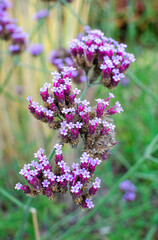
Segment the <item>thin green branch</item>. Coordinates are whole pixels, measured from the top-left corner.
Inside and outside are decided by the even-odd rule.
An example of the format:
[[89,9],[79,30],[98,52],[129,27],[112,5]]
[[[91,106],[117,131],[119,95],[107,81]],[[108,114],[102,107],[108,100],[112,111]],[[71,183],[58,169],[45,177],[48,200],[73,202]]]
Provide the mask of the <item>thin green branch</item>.
[[23,215],[23,218],[18,231],[17,232],[15,237],[14,240],[21,240],[23,236],[25,228],[26,228],[26,223],[28,219],[30,211],[30,205],[32,200],[30,197],[27,201],[27,203],[26,203]]
[[[151,240],[155,238],[153,238],[155,233],[156,233],[157,229],[157,225],[155,224],[156,225],[152,225],[147,234],[145,238],[143,239],[146,240]],[[155,235],[155,237],[156,237],[156,236]]]
[[50,162],[55,153],[55,147],[50,154],[48,158],[49,163]]
[[[29,37],[30,41],[31,42],[41,27],[42,26],[44,25],[45,21],[45,19],[39,19],[39,20],[36,26],[35,25],[35,29],[34,27],[30,34],[30,39]],[[59,3],[60,2],[58,2],[54,3],[54,4],[49,6],[48,11],[49,11],[56,7]]]
[[128,75],[136,84],[150,96],[154,101],[158,102],[158,98],[153,94],[151,90],[142,83],[132,72],[128,71],[127,73],[127,77]]
[[82,101],[84,97],[90,86],[88,85],[87,85],[82,93],[82,94],[80,98]]
[[0,188],[0,192],[3,196],[7,198],[18,206],[24,209],[25,209],[25,205],[19,201],[19,200],[14,197],[8,192],[1,187]]
[[3,83],[1,84],[0,89],[0,95],[2,93],[5,87],[6,87],[10,80],[12,75],[16,68],[16,67],[13,63],[13,65],[10,70],[9,70]]
[[60,2],[64,4],[67,9],[73,14],[81,25],[85,26],[86,24],[81,18],[73,9],[70,5],[69,2],[68,4],[66,0],[60,0]]
[[58,40],[59,48],[63,47],[62,46],[62,41],[63,39],[62,34],[63,30],[62,32],[63,28],[62,30],[62,24],[63,12],[62,5],[59,1],[59,5],[57,9],[58,11],[58,26],[57,30]]

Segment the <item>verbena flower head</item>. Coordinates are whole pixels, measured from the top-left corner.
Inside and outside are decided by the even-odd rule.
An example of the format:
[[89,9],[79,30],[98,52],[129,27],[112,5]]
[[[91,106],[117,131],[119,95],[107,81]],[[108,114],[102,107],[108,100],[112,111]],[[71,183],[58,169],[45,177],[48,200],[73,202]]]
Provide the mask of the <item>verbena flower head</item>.
[[0,38],[6,40],[11,40],[11,45],[9,46],[9,50],[11,54],[19,54],[23,52],[26,48],[28,41],[28,34],[24,32],[23,32],[22,28],[17,26],[16,21],[17,23],[16,19],[12,19],[6,12],[7,8],[11,7],[11,4],[7,1],[1,0],[0,3]]
[[124,180],[121,184],[120,182],[119,188],[120,190],[125,192],[122,198],[124,202],[125,201],[134,201],[136,197],[136,186],[129,180],[128,179]]
[[84,139],[85,147],[85,151],[94,155],[95,157],[104,158],[110,149],[116,144],[114,136],[115,134],[113,122],[110,116],[116,113],[119,113],[123,111],[121,106],[118,101],[117,101],[113,107],[109,107],[110,99],[114,97],[114,96],[111,92],[108,98],[104,99],[96,99],[97,103],[96,106],[92,107],[89,106],[90,103],[86,100],[82,100],[77,96],[81,93],[77,88],[73,90],[71,88],[71,76],[73,75],[73,71],[77,71],[72,67],[64,67],[61,73],[56,72],[52,73],[53,77],[53,84],[47,83],[40,89],[40,93],[43,102],[43,106],[38,103],[34,101],[29,97],[29,109],[33,116],[42,121],[48,124],[49,127],[53,129],[59,129],[60,131],[59,137],[61,144],[68,143],[73,147],[77,147],[80,138]]
[[89,82],[92,83],[97,80],[97,78],[101,75],[100,83],[106,87],[112,89],[117,86],[121,79],[125,77],[124,73],[128,68],[131,62],[135,61],[134,55],[126,52],[125,49],[127,45],[121,43],[121,44],[111,38],[104,37],[104,33],[97,29],[93,30],[87,30],[85,35],[80,39],[73,39],[69,44],[72,56],[77,65],[86,71],[88,75]]
[[29,48],[29,51],[32,56],[37,56],[41,54],[44,48],[42,44],[38,43],[34,43],[36,44],[32,44]]
[[0,0],[0,11],[4,11],[8,9],[9,7],[10,9],[12,5],[10,1],[6,0]]
[[72,76],[71,74],[72,80],[76,83],[81,83],[86,81],[86,77],[83,70],[78,67],[74,62],[71,55],[70,50],[62,48],[59,48],[61,49],[51,51],[49,57],[49,62],[55,66],[56,66],[58,71],[61,72],[64,66],[71,66],[76,68],[76,70],[72,72]]
[[40,10],[34,14],[33,19],[34,17],[34,21],[35,19],[36,21],[40,19],[45,18],[49,16],[49,11],[46,9],[42,9]]
[[[19,174],[23,176],[26,180],[26,184],[17,183],[14,189],[21,190],[26,194],[33,197],[39,195],[46,195],[50,199],[55,198],[56,194],[59,193],[65,194],[69,190],[75,203],[79,205],[82,208],[93,208],[94,205],[91,199],[93,195],[95,195],[97,191],[100,187],[101,180],[97,177],[93,183],[92,181],[93,173],[91,170],[91,163],[96,160],[87,155],[87,165],[83,168],[82,163],[78,164],[73,163],[71,168],[67,166],[66,162],[64,162],[63,158],[62,149],[62,145],[56,143],[55,148],[56,148],[55,155],[54,170],[53,172],[52,167],[49,163],[47,158],[44,154],[44,151],[41,147],[33,156],[38,160],[32,160],[30,164],[25,164],[23,168],[20,170]],[[91,187],[87,187],[87,183],[91,183]]]
[[[37,161],[33,160],[30,164],[25,164],[23,169],[21,169],[20,173],[27,181],[27,185],[21,185],[19,182],[16,186],[17,190],[22,189],[28,196],[45,195],[50,199],[55,197],[57,192],[65,193],[69,190],[75,203],[79,205],[82,208],[93,208],[92,196],[94,196],[100,187],[101,180],[97,177],[93,181],[93,177],[97,166],[106,159],[110,151],[116,145],[115,136],[115,126],[110,116],[116,113],[120,113],[123,109],[117,101],[113,107],[109,107],[110,103],[110,99],[115,97],[111,92],[106,99],[96,99],[97,104],[93,107],[89,107],[90,103],[86,99],[82,100],[77,96],[80,94],[80,90],[76,88],[72,91],[71,87],[71,77],[76,69],[72,67],[64,67],[61,72],[53,72],[52,84],[47,82],[40,90],[40,94],[42,99],[43,105],[31,100],[33,98],[29,96],[27,99],[29,102],[29,109],[35,118],[45,123],[52,129],[59,130],[59,143],[55,145],[55,167],[53,167],[54,171],[49,163],[47,158],[44,154],[44,150],[40,149],[33,156],[39,160]],[[69,144],[75,149],[78,145],[80,137],[83,140],[84,146],[82,155],[79,163],[73,163],[72,166],[68,166],[64,160],[63,155],[62,148],[65,143]]]

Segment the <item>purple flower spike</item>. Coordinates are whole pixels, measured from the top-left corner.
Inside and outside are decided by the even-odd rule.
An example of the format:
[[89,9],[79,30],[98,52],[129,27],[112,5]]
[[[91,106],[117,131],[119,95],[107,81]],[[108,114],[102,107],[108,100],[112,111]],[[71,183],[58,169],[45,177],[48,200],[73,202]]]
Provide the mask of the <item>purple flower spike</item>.
[[44,48],[42,44],[38,43],[34,43],[36,44],[32,44],[29,48],[30,55],[31,54],[33,55],[31,56],[36,56],[41,54]]

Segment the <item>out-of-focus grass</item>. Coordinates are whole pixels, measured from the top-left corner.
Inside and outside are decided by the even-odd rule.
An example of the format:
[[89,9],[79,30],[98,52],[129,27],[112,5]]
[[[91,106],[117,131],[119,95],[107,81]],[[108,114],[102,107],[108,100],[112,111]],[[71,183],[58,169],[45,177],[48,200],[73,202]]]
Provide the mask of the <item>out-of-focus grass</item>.
[[[48,156],[56,141],[57,134],[52,133],[46,126],[30,116],[25,99],[27,95],[32,95],[35,101],[40,101],[39,89],[45,81],[51,81],[50,72],[55,69],[47,62],[47,56],[50,50],[58,48],[59,30],[56,7],[51,10],[49,19],[35,24],[31,17],[33,13],[44,6],[40,1],[30,1],[28,5],[25,1],[14,1],[13,10],[13,15],[18,18],[24,29],[32,34],[31,42],[44,42],[45,49],[44,53],[35,59],[31,58],[26,51],[22,56],[13,58],[7,54],[7,42],[1,42],[2,56],[0,76],[0,86],[5,86],[0,96],[0,123],[0,185],[9,195],[1,194],[0,203],[2,211],[0,213],[0,239],[4,240],[17,239],[25,239],[30,240],[34,239],[34,230],[30,213],[11,200],[11,196],[17,199],[25,206],[36,208],[40,231],[41,239],[50,240],[54,239],[71,240],[90,239],[94,240],[103,239],[117,240],[121,239],[146,240],[157,239],[157,228],[158,218],[157,207],[158,190],[157,186],[158,180],[158,141],[157,136],[158,130],[157,117],[158,119],[157,100],[158,87],[157,82],[158,75],[157,71],[158,51],[156,47],[151,49],[136,45],[132,36],[136,29],[131,26],[132,31],[129,36],[130,44],[130,51],[135,53],[136,61],[127,73],[130,81],[128,86],[119,85],[114,91],[115,99],[120,101],[124,109],[124,113],[115,116],[115,120],[118,144],[115,148],[110,158],[97,169],[96,173],[102,180],[101,188],[95,199],[96,208],[91,211],[82,211],[75,206],[68,194],[64,196],[59,196],[57,200],[50,201],[44,197],[34,198],[29,204],[28,199],[23,193],[14,190],[14,184],[22,179],[18,173],[22,164],[30,162],[33,157],[33,153],[40,147],[44,147]],[[75,36],[82,29],[73,11],[79,14],[86,24],[90,5],[93,9],[93,1],[83,1],[75,0],[70,9],[64,7],[64,17],[62,25],[62,42],[66,47],[66,42]],[[123,203],[117,187],[119,179],[126,174],[137,185],[137,199],[132,203]],[[107,14],[103,14],[100,19],[101,27],[109,36],[114,37],[114,30],[116,26],[108,20],[116,14],[111,4],[107,6],[111,9],[103,9]],[[86,96],[94,102],[91,92],[95,92],[93,96],[103,98],[109,94],[104,87],[100,86],[95,89],[90,89]],[[70,148],[65,147],[66,160],[76,158],[81,154],[76,151],[71,152]],[[20,86],[22,91],[18,92],[16,86]]]

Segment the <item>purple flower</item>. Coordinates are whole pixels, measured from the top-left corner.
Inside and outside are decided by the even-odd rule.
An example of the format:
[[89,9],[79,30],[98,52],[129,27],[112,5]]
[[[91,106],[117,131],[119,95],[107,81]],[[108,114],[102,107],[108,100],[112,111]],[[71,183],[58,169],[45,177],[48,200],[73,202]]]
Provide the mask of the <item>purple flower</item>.
[[127,77],[125,77],[121,79],[120,84],[124,87],[128,86],[130,82],[130,79]]
[[[114,125],[109,116],[120,111],[121,105],[117,102],[115,106],[107,110],[111,98],[114,98],[114,95],[110,93],[108,98],[104,99],[97,99],[97,105],[90,107],[90,102],[86,100],[82,100],[76,96],[81,93],[77,87],[73,91],[71,87],[73,72],[77,70],[72,66],[69,67],[64,67],[60,73],[56,72],[52,73],[52,83],[45,83],[44,85],[40,90],[40,94],[43,101],[43,105],[38,104],[37,102],[33,101],[31,97],[27,98],[29,102],[29,109],[33,116],[47,124],[53,130],[59,129],[59,143],[55,145],[55,159],[53,169],[44,153],[44,149],[39,149],[33,156],[38,159],[37,161],[33,160],[30,164],[25,164],[20,173],[26,180],[29,186],[25,185],[20,189],[30,196],[41,195],[45,195],[49,198],[54,198],[57,192],[65,193],[69,190],[73,198],[74,202],[83,208],[92,208],[94,205],[91,199],[96,193],[100,186],[100,179],[97,177],[93,183],[93,176],[97,166],[104,160],[106,159],[111,148],[116,144],[115,138]],[[85,145],[83,153],[78,164],[74,163],[70,167],[64,162],[62,148],[65,143],[69,144],[73,147],[77,147],[81,138],[83,138]]]
[[86,33],[81,39],[76,38],[69,42],[69,45],[73,59],[77,64],[77,65],[83,69],[87,72],[91,71],[89,78],[89,82],[92,83],[97,80],[100,75],[101,79],[100,83],[106,87],[112,89],[117,86],[120,80],[125,77],[124,73],[128,68],[131,62],[135,61],[134,55],[126,52],[124,48],[128,47],[124,44],[120,44],[116,41],[111,38],[104,37],[104,33],[97,29],[93,30],[89,30],[87,26]]
[[15,187],[16,190],[20,190],[22,186],[22,184],[20,182],[16,184]]
[[94,206],[93,202],[89,199],[87,198],[85,202],[86,202],[87,206],[87,208],[91,208],[89,209],[94,208]]
[[49,13],[49,11],[47,9],[43,9],[39,11],[34,14],[34,20],[39,20],[39,19],[48,17]]
[[50,183],[49,181],[45,179],[42,183],[43,187],[48,187]]
[[10,53],[13,54],[13,55],[18,53],[20,49],[19,45],[10,45],[9,48]]
[[0,10],[3,11],[8,10],[6,9],[11,8],[12,5],[10,1],[6,0],[0,0]]
[[36,56],[41,54],[44,48],[42,44],[38,43],[34,43],[36,44],[32,44],[29,48],[30,55],[31,54],[33,55],[31,56]]
[[[60,73],[65,65],[66,65],[70,67],[72,67],[71,66],[76,68],[77,66],[73,60],[71,56],[70,50],[62,48],[59,48],[61,49],[51,51],[48,58],[50,63],[57,67]],[[71,76],[74,82],[78,83],[82,83],[82,82],[86,81],[86,77],[85,76],[84,71],[78,68],[74,71],[73,71]]]
[[122,198],[123,201],[134,201],[136,197],[136,193],[134,192],[127,191],[127,193],[126,191]]
[[120,190],[133,192],[136,191],[136,187],[135,186],[130,180],[127,179],[125,180],[121,183],[120,182],[119,188]]
[[86,32],[90,30],[91,29],[89,25],[85,25],[87,26],[84,26],[84,31]]
[[125,201],[134,201],[136,197],[136,192],[135,194],[136,189],[135,185],[129,180],[128,179],[124,180],[121,184],[120,182],[119,188],[120,190],[125,192],[122,198],[124,202]]

